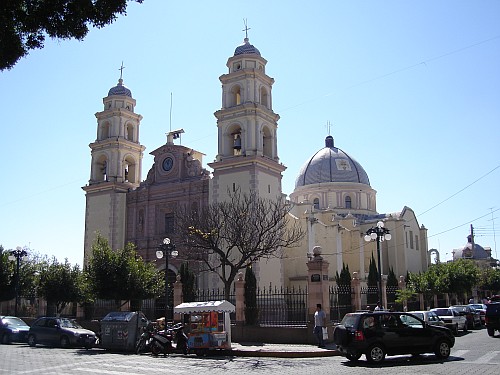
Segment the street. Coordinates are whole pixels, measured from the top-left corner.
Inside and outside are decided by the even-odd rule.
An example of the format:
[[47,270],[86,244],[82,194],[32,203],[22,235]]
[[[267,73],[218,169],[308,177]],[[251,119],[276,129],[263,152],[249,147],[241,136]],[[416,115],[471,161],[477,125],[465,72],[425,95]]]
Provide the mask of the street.
[[406,356],[387,357],[382,366],[370,366],[363,357],[359,362],[350,362],[340,356],[317,358],[291,358],[219,357],[203,357],[175,355],[168,357],[153,357],[147,354],[140,355],[112,353],[97,349],[87,351],[83,349],[64,349],[39,346],[34,348],[24,344],[0,345],[0,374],[90,374],[88,373],[115,375],[120,374],[134,375],[175,373],[180,374],[220,374],[261,373],[265,374],[275,372],[281,374],[340,374],[365,375],[367,369],[372,374],[431,374],[454,375],[476,373],[483,375],[493,374],[497,375],[500,371],[500,336],[489,337],[484,328],[459,335],[449,360],[439,361],[431,354],[413,358]]

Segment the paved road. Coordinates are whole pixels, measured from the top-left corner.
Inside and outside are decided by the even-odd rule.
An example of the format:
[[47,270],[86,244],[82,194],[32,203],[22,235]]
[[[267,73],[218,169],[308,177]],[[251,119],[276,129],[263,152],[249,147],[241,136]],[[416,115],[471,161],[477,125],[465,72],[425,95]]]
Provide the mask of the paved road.
[[312,374],[316,375],[333,374],[365,375],[368,370],[372,374],[395,375],[407,374],[458,375],[464,374],[498,375],[500,371],[500,337],[490,338],[484,329],[463,334],[458,338],[451,357],[445,361],[439,361],[432,355],[424,355],[417,359],[406,356],[388,357],[382,366],[372,366],[363,360],[353,363],[342,357],[312,358],[264,358],[234,357],[204,358],[193,356],[172,355],[166,358],[155,358],[148,355],[141,355],[109,353],[102,350],[65,349],[42,347],[32,348],[26,345],[0,345],[0,375],[41,374],[63,374],[80,375],[85,374],[126,375],[159,374],[240,374],[244,373],[269,374],[274,372],[280,375],[291,374]]

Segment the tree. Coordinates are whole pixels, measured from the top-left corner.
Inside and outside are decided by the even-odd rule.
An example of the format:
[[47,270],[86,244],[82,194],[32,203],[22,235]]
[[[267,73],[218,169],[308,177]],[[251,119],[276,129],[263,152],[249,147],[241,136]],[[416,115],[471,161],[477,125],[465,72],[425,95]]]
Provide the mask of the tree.
[[13,263],[8,260],[9,252],[5,251],[2,245],[0,245],[0,301],[6,301],[15,298],[15,293],[14,268]]
[[500,290],[500,268],[485,268],[480,270],[480,278],[478,284],[479,288],[484,291],[488,291],[493,294],[497,294]]
[[340,306],[351,306],[351,276],[348,265],[346,266],[344,262],[340,275],[336,272],[335,279],[338,287],[339,301]]
[[68,303],[81,301],[82,297],[82,289],[81,285],[83,281],[82,273],[78,265],[72,266],[66,258],[65,263],[59,263],[54,256],[51,262],[41,269],[39,280],[39,285],[38,290],[39,294],[47,300],[48,305],[53,304],[56,308],[56,313],[60,314],[61,312]]
[[158,297],[165,286],[163,278],[152,263],[146,263],[138,256],[134,245],[129,243],[122,250],[114,251],[111,249],[106,239],[99,235],[96,239],[92,246],[92,255],[88,265],[85,270],[86,275],[86,279],[89,284],[89,294],[95,298],[115,300],[118,308],[121,300],[127,301]]
[[390,267],[388,274],[387,282],[386,287],[387,285],[387,299],[388,303],[392,303],[395,302],[396,294],[399,284],[398,280],[392,267]]
[[247,325],[253,325],[257,323],[258,319],[257,294],[257,281],[251,265],[246,267],[245,276],[244,294],[245,306],[245,321]]
[[190,302],[195,301],[195,277],[193,273],[189,269],[188,263],[185,262],[181,264],[179,272],[181,279],[182,284],[183,302]]
[[[0,70],[10,69],[17,63],[19,59],[26,56],[30,50],[43,48],[46,36],[58,39],[72,39],[83,40],[89,31],[89,26],[101,28],[115,21],[118,14],[126,16],[127,0],[9,0],[0,2]],[[141,4],[144,0],[132,0]]]
[[248,263],[253,263],[264,258],[281,257],[282,249],[296,245],[301,241],[305,233],[297,221],[290,221],[289,206],[281,199],[272,200],[260,197],[257,193],[242,194],[238,188],[235,192],[228,192],[229,197],[228,201],[214,203],[204,207],[200,213],[187,207],[181,207],[176,214],[178,232],[188,258],[200,261],[206,270],[216,273],[224,285],[226,299],[229,299],[230,288],[239,271],[245,268]]
[[376,304],[379,298],[378,293],[378,276],[379,278],[378,272],[373,254],[372,255],[369,265],[369,270],[367,282],[368,287],[368,291],[367,300],[368,304]]

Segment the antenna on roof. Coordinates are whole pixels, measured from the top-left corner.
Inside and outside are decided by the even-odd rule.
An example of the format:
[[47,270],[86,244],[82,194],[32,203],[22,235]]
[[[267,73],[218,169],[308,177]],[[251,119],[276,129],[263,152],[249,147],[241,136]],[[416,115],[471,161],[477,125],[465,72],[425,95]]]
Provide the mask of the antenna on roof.
[[169,119],[170,117],[169,122],[170,120],[170,132],[172,129],[172,91],[171,94],[170,109]]
[[331,126],[332,126],[330,122],[331,121],[327,121],[327,124],[325,125],[327,129],[328,135],[331,135]]
[[245,17],[243,20],[245,28],[246,29],[241,30],[244,31],[245,31],[245,38],[247,41],[248,37],[248,30],[249,30],[251,29],[247,27],[247,20]]

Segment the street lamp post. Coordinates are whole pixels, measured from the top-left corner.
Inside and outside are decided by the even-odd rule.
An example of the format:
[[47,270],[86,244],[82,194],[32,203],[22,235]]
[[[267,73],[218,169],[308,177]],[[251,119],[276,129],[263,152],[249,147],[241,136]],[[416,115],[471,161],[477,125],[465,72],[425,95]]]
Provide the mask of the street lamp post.
[[168,276],[169,258],[170,256],[175,257],[178,255],[175,244],[172,244],[170,238],[164,238],[163,243],[159,246],[159,250],[156,253],[156,257],[159,259],[165,257],[165,310],[166,308],[165,318],[166,322],[168,319],[168,315],[170,310],[169,307],[169,291]]
[[15,297],[15,315],[16,317],[18,312],[19,296],[19,280],[20,262],[26,258],[28,254],[25,250],[18,246],[15,250],[11,250],[8,259],[12,261],[16,260],[16,274]]
[[381,276],[382,272],[381,265],[381,260],[380,243],[385,240],[391,240],[391,235],[388,229],[384,228],[384,224],[382,221],[378,221],[376,226],[369,229],[364,237],[365,241],[369,242],[375,239],[377,247],[377,253],[378,271],[377,275],[378,291],[378,299],[381,304],[382,302],[382,295]]

